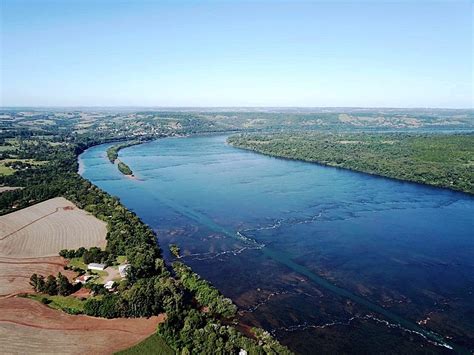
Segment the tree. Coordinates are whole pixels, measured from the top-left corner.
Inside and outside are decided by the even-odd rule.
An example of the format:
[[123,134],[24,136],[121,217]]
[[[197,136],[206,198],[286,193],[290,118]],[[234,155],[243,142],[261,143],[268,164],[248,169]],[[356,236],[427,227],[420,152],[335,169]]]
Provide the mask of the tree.
[[69,281],[66,276],[65,276],[60,273],[59,272],[56,281],[57,279],[57,291],[60,295],[65,296],[69,295],[71,294],[73,290],[73,286]]
[[175,244],[170,244],[169,247],[170,251],[175,257],[179,258],[180,256],[180,250],[179,246],[178,246]]
[[37,291],[38,283],[38,276],[35,272],[30,278],[30,282],[29,282],[32,287],[33,287],[35,291]]
[[56,279],[53,275],[49,275],[47,278],[45,285],[44,292],[50,295],[57,295],[58,291],[58,289]]
[[46,288],[45,279],[44,281],[44,276],[40,275],[39,274],[37,281],[37,286],[36,290],[37,292],[44,293]]

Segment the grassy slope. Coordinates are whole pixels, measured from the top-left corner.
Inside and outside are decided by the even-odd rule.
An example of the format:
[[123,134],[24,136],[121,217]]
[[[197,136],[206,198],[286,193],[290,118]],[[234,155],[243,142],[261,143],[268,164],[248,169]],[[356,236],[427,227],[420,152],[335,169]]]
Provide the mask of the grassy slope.
[[84,310],[84,301],[72,296],[61,296],[59,295],[53,296],[42,294],[34,294],[26,296],[40,302],[43,298],[49,300],[48,306],[54,309],[65,311],[67,313],[71,313],[73,314],[78,313],[82,313]]
[[136,345],[130,348],[116,353],[118,355],[144,355],[148,354],[165,355],[175,355],[174,351],[170,348],[160,336],[156,334],[154,334]]
[[454,135],[428,135],[392,134],[336,134],[296,133],[294,134],[260,135],[234,136],[229,138],[229,142],[237,147],[253,150],[264,154],[319,163],[388,177],[458,190],[474,194],[474,134]]

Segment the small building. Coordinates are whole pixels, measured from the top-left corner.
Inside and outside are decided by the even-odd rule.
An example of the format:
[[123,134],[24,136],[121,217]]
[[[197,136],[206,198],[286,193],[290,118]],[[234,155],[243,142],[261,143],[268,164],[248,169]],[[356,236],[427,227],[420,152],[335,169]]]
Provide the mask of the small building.
[[247,355],[247,351],[243,349],[240,349],[239,354],[240,355]]
[[128,270],[130,269],[130,265],[129,264],[125,264],[123,265],[119,265],[118,269],[119,269],[120,276],[123,278],[127,277]]
[[106,265],[105,264],[91,263],[89,264],[88,265],[88,269],[92,270],[103,271],[106,267]]
[[104,285],[105,288],[110,291],[113,287],[114,283],[114,281],[107,281]]
[[90,275],[82,275],[78,277],[77,277],[74,282],[76,284],[80,283],[82,284],[86,284],[88,280],[93,276]]

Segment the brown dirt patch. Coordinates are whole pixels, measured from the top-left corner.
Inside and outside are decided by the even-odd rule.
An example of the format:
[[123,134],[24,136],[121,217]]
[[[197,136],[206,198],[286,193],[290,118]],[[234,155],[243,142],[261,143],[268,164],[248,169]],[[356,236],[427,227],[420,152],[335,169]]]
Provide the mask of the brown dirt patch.
[[49,308],[33,300],[22,298],[5,298],[0,300],[0,348],[3,353],[13,354],[38,353],[85,354],[111,354],[117,351],[134,345],[148,337],[155,331],[157,324],[165,319],[164,315],[147,319],[107,319],[90,317],[81,315],[73,316]]
[[0,256],[0,298],[10,296],[14,294],[32,292],[32,288],[29,284],[29,279],[32,274],[35,273],[45,276],[52,275],[56,275],[60,272],[71,280],[77,274],[73,272],[64,270],[63,268],[67,263],[66,259],[58,256],[56,257],[34,258],[10,258]]

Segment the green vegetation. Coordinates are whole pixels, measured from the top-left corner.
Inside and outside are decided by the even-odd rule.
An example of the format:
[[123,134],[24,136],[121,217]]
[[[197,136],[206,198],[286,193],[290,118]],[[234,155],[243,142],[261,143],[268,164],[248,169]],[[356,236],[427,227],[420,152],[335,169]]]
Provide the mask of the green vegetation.
[[116,144],[107,149],[106,153],[108,158],[111,163],[115,163],[115,162],[118,158],[118,154],[121,149],[142,143],[144,142],[137,140],[139,141],[134,141]]
[[63,296],[57,295],[53,296],[47,295],[34,294],[32,295],[27,295],[26,297],[43,303],[47,305],[52,308],[60,310],[70,314],[83,314],[84,310],[85,301],[75,297],[71,296]]
[[117,255],[116,262],[118,264],[124,264],[127,260],[125,255],[119,255],[118,257]]
[[311,133],[296,133],[292,134],[254,135],[242,135],[230,137],[228,142],[237,147],[251,150],[261,153],[279,157],[315,162],[326,165],[344,168],[387,177],[452,189],[474,194],[474,134],[416,134],[398,133],[376,134],[361,133],[333,134]]
[[34,273],[30,278],[30,284],[34,289],[37,293],[43,293],[47,294],[51,296],[56,295],[67,296],[76,291],[76,287],[70,283],[67,277],[58,272],[57,278],[50,274],[45,280],[44,276]]
[[175,257],[179,258],[180,254],[180,250],[179,246],[178,246],[175,244],[170,244],[169,247],[170,251]]
[[153,334],[153,335],[136,345],[130,348],[116,353],[116,355],[145,355],[149,354],[164,355],[174,355],[175,351],[167,345],[165,341],[157,334]]
[[69,261],[68,266],[72,269],[74,270],[79,269],[85,271],[87,270],[87,265],[83,262],[82,258],[71,258]]
[[133,173],[129,166],[124,163],[120,161],[119,163],[118,161],[118,168],[121,173],[125,175],[133,175]]
[[197,302],[202,306],[207,308],[209,313],[225,318],[229,318],[234,317],[237,311],[237,307],[232,302],[229,298],[224,297],[208,282],[200,278],[200,276],[192,271],[191,268],[180,262],[175,262],[173,265],[173,269],[179,279],[187,290],[193,294]]
[[0,176],[6,176],[11,175],[16,171],[12,168],[4,165],[5,164],[0,164]]

